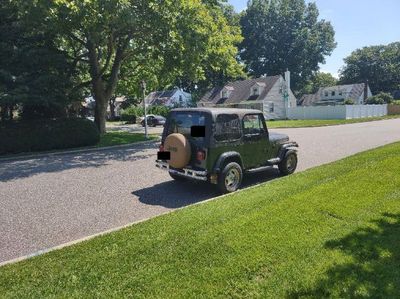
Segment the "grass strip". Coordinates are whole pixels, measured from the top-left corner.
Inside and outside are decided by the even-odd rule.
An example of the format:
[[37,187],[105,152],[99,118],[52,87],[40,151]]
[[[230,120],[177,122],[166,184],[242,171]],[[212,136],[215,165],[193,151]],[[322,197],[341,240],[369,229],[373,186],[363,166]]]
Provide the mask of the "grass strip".
[[378,117],[363,118],[353,119],[340,119],[316,120],[312,119],[304,120],[285,120],[267,121],[268,128],[287,128],[310,127],[331,126],[336,125],[347,124],[367,122],[374,121],[390,119],[400,118],[400,115],[386,115],[388,116]]

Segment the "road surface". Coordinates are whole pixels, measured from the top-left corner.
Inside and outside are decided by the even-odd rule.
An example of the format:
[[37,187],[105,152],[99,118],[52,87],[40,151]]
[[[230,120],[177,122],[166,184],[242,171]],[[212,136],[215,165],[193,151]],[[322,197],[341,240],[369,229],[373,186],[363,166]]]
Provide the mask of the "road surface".
[[[171,180],[168,174],[153,167],[157,149],[155,144],[135,146],[128,149],[110,150],[76,154],[69,154],[9,162],[0,162],[0,263],[18,257],[143,219],[216,196],[217,194],[212,186],[204,183],[177,183]],[[300,145],[299,156],[299,171],[336,160],[369,149],[400,140],[400,119],[317,128],[277,129],[275,131],[287,134]],[[244,184],[246,186],[278,177],[278,173],[274,168],[264,173],[253,174],[245,179]]]

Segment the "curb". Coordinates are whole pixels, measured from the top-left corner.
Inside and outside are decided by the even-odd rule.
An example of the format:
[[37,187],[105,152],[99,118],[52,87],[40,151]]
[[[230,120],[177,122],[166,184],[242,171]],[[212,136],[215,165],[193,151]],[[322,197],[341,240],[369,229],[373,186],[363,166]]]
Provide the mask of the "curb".
[[0,268],[7,265],[13,264],[36,257],[54,251],[62,249],[68,247],[105,235],[121,230],[152,219],[166,215],[191,207],[204,204],[209,202],[223,198],[228,196],[259,187],[263,184],[267,184],[272,181],[268,181],[270,182],[256,184],[243,189],[238,190],[232,193],[225,194],[214,197],[182,207],[171,210],[154,216],[149,217],[139,220],[120,226],[97,233],[81,238],[52,247],[40,250],[36,252],[9,260],[8,261],[0,262]]
[[134,147],[159,142],[159,138],[156,139],[137,142],[127,144],[110,146],[102,147],[91,147],[80,149],[68,150],[64,150],[53,152],[24,155],[9,157],[4,157],[0,158],[0,163],[3,162],[15,161],[41,158],[46,157],[50,157],[54,156],[71,154],[78,153],[86,153],[90,152],[103,151],[113,149],[121,149]]

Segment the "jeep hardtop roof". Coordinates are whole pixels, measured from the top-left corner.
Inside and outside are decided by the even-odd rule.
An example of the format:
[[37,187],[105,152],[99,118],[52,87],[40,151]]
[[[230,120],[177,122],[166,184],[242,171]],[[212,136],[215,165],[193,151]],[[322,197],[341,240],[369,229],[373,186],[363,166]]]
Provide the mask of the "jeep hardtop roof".
[[202,107],[200,108],[180,108],[172,109],[171,112],[184,112],[186,111],[191,112],[195,112],[195,111],[208,113],[213,115],[214,117],[220,114],[236,114],[240,116],[242,116],[246,114],[257,114],[262,113],[260,110],[252,109],[228,108],[210,108]]

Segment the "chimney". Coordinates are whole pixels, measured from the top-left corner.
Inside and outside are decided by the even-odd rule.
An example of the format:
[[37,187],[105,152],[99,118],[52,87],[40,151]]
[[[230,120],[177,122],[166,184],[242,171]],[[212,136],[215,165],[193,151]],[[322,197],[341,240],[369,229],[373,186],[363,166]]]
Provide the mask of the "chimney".
[[368,80],[366,80],[364,84],[364,95],[363,104],[365,104],[367,100],[368,96]]

